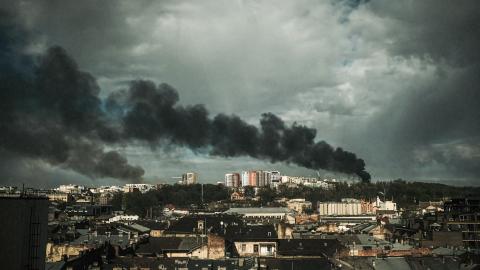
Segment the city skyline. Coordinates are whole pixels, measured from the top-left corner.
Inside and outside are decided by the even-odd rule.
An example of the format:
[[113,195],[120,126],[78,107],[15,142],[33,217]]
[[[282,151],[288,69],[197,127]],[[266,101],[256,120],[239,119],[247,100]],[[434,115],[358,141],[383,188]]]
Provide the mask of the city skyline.
[[[261,114],[271,113],[283,121],[284,127],[277,129],[282,136],[296,124],[314,129],[314,143],[324,141],[335,148],[341,147],[345,157],[354,152],[353,162],[365,160],[365,168],[338,163],[325,165],[320,160],[312,165],[280,147],[280,152],[244,147],[232,148],[229,140],[224,144],[204,143],[201,129],[211,133],[212,127],[203,128],[200,121],[184,122],[197,125],[184,127],[167,136],[170,142],[164,143],[162,132],[152,128],[142,134],[142,128],[150,124],[134,119],[120,140],[103,127],[125,122],[111,121],[113,113],[97,118],[98,110],[62,115],[65,125],[58,129],[69,138],[64,143],[56,133],[58,112],[45,108],[59,100],[55,90],[52,98],[26,96],[31,102],[19,103],[26,98],[20,91],[6,91],[19,86],[14,76],[3,77],[1,106],[8,111],[0,119],[4,137],[0,137],[0,185],[52,186],[69,183],[98,185],[131,182],[136,179],[151,183],[190,171],[198,172],[202,181],[213,183],[224,179],[224,173],[255,169],[277,170],[288,175],[316,175],[316,171],[335,177],[337,171],[359,176],[366,172],[371,173],[373,181],[398,179],[441,182],[456,185],[477,185],[480,174],[480,95],[479,86],[480,56],[478,50],[480,31],[479,6],[475,1],[456,2],[414,1],[384,3],[373,1],[298,1],[279,4],[267,1],[241,1],[226,4],[215,1],[110,2],[86,1],[81,6],[69,1],[27,1],[0,1],[0,72],[14,71],[25,77],[38,76],[46,86],[59,72],[56,65],[47,65],[60,59],[81,79],[75,89],[88,92],[101,110],[107,110],[112,101],[125,101],[119,90],[151,89],[163,99],[173,92],[172,103],[177,116],[191,113],[195,117],[205,112],[195,104],[204,105],[209,119],[224,114],[226,123],[237,121],[232,115],[237,115],[244,130],[253,127],[262,135],[262,119],[274,126],[276,117],[266,118]],[[97,140],[83,134],[93,126],[103,139]],[[41,58],[49,69],[35,73]],[[84,161],[100,151],[99,159],[90,164]],[[24,117],[18,122],[11,122],[11,115]],[[63,154],[54,150],[63,147],[70,149]],[[70,110],[76,103],[60,104]],[[13,143],[17,139],[26,141],[18,147]],[[96,123],[93,118],[106,121],[107,125]],[[113,165],[121,165],[122,169],[112,170]],[[221,152],[212,155],[211,147]],[[79,100],[76,92],[69,97]],[[255,147],[269,144],[252,143]]]

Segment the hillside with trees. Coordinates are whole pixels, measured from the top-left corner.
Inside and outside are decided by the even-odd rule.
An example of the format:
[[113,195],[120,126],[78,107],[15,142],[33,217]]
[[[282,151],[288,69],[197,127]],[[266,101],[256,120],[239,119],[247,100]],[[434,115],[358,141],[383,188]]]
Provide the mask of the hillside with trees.
[[[348,184],[341,182],[337,183],[334,188],[328,190],[303,186],[291,188],[281,185],[278,189],[266,188],[260,188],[256,194],[259,198],[258,205],[273,205],[274,200],[280,198],[303,198],[314,203],[321,201],[339,201],[343,198],[353,198],[367,200],[373,200],[378,196],[389,200],[393,199],[400,208],[409,208],[420,201],[435,201],[466,197],[471,198],[480,198],[480,187],[459,187],[436,183],[412,182],[399,179],[389,182],[361,183]],[[202,204],[202,185],[198,184],[192,185],[166,185],[157,190],[150,191],[146,193],[134,192],[115,195],[112,201],[115,210],[123,209],[128,212],[144,216],[152,209],[160,209],[167,205],[173,205],[179,208],[199,208]],[[203,204],[221,201],[228,203],[232,191],[222,185],[203,184]],[[249,186],[246,191],[251,197],[255,191]]]

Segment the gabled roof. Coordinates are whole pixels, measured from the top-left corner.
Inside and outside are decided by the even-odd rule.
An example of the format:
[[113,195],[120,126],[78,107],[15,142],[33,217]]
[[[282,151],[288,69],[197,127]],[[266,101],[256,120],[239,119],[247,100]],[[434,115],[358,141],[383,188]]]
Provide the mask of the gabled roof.
[[186,216],[173,223],[169,228],[164,231],[167,233],[190,233],[188,234],[203,233],[198,231],[198,225],[199,221],[204,221],[204,232],[216,233],[223,235],[225,232],[225,228],[229,226],[243,224],[243,221],[239,218],[234,216],[228,215],[189,215],[191,216]]
[[110,270],[118,267],[122,267],[121,269],[127,268],[128,269],[135,267],[141,267],[153,269],[176,269],[180,267],[187,267],[188,259],[182,259],[180,260],[176,258],[159,258],[137,257],[116,257],[111,264],[105,264],[102,269]]
[[89,245],[94,245],[99,246],[105,243],[105,242],[109,242],[111,245],[115,245],[119,246],[122,248],[128,247],[129,243],[129,237],[126,235],[109,235],[111,236],[103,235],[81,235],[80,237],[71,242],[71,244],[80,245],[84,244]]
[[274,225],[268,224],[270,225],[250,225],[228,226],[226,229],[226,238],[236,241],[237,240],[248,240],[263,239],[261,240],[270,239],[277,239],[278,237]]
[[136,223],[131,223],[133,224],[125,225],[127,228],[130,228],[140,233],[147,233],[151,230],[150,229],[146,227]]
[[371,224],[360,231],[363,233],[368,233],[374,229],[377,228],[378,224]]
[[149,238],[147,242],[140,245],[135,252],[138,254],[161,254],[165,252],[190,252],[206,244],[207,244],[207,240],[201,237],[159,237],[157,238]]
[[135,221],[135,223],[143,226],[150,229],[151,230],[164,230],[168,228],[168,224],[166,222],[162,222],[153,220],[137,220],[139,221]]
[[65,262],[64,261],[61,261],[57,262],[46,262],[45,265],[45,270],[60,270],[64,268]]
[[326,256],[330,257],[334,256],[336,252],[343,248],[344,248],[337,239],[279,239],[278,241],[277,254],[284,256]]
[[389,242],[381,239],[378,239],[366,234],[355,234],[356,239],[354,240],[357,246],[358,245],[371,246],[382,245],[386,245],[390,244]]
[[120,267],[129,269],[134,267],[152,269],[190,269],[195,270],[212,269],[241,270],[246,270],[251,269],[255,266],[255,261],[249,258],[210,260],[202,260],[187,258],[161,258],[139,257],[116,257],[111,264],[104,264],[101,269],[110,270],[116,267]]
[[269,258],[260,258],[260,264],[266,266],[266,269],[297,269],[308,270],[329,269],[333,269],[328,259],[324,258],[313,258],[291,259]]

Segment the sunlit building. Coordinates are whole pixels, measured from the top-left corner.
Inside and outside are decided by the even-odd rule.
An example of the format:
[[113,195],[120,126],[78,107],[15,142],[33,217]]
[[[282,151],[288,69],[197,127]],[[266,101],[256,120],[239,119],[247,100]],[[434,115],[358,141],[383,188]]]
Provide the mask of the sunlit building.
[[227,173],[226,175],[225,173],[225,178],[224,183],[226,187],[240,187],[241,185],[240,174],[238,173]]

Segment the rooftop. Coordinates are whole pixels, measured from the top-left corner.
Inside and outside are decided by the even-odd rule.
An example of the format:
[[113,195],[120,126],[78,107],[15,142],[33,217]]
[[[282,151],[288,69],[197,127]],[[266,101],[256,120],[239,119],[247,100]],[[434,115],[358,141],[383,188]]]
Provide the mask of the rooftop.
[[277,239],[277,233],[273,225],[240,225],[238,226],[231,226],[227,227],[226,232],[226,238],[237,240],[268,239]]
[[273,213],[278,214],[287,213],[291,212],[291,210],[285,207],[254,207],[250,208],[231,208],[223,213],[230,214],[264,214]]
[[137,254],[160,254],[166,251],[174,251],[189,252],[207,243],[207,240],[201,237],[159,237],[157,238],[149,238],[147,242],[140,245],[136,251]]
[[[224,234],[226,226],[233,225],[238,225],[243,223],[240,218],[229,215],[189,215],[191,216],[186,216],[171,224],[169,228],[164,231],[167,233],[186,233],[191,234],[208,232],[213,233]],[[199,230],[198,226],[199,222],[203,222],[204,230]]]
[[332,257],[338,251],[342,248],[340,242],[336,239],[279,239],[278,242],[278,254],[285,256],[325,256]]

